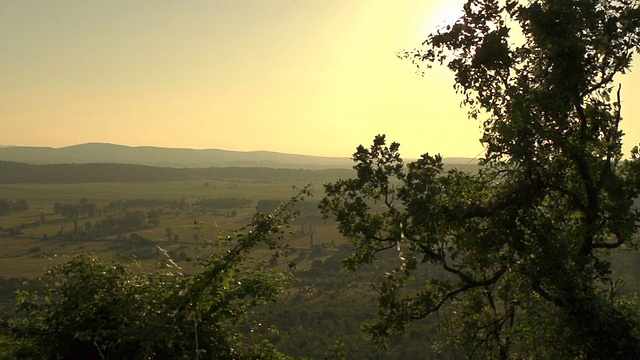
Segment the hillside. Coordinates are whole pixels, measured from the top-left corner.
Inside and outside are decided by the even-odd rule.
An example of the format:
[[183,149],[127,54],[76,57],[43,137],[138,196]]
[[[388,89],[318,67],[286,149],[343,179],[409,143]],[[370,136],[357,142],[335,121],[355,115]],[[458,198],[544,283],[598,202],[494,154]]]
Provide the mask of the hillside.
[[321,169],[334,168],[347,168],[351,166],[351,161],[347,158],[309,156],[262,151],[243,152],[214,149],[181,149],[144,146],[138,147],[99,143],[90,143],[60,148],[15,146],[0,148],[0,160],[35,164],[96,163],[108,163],[131,164],[167,167],[186,167],[193,168],[216,167],[256,167]]
[[[186,149],[166,148],[145,146],[137,147],[100,143],[89,143],[59,148],[15,146],[0,147],[0,161],[16,162],[31,164],[85,164],[110,163],[144,165],[160,167],[200,168],[213,167],[262,167],[273,168],[308,169],[352,168],[353,162],[347,157],[325,157],[291,154],[263,151],[252,151],[246,152],[215,149]],[[444,161],[449,164],[467,164],[472,159],[464,158],[451,158]]]

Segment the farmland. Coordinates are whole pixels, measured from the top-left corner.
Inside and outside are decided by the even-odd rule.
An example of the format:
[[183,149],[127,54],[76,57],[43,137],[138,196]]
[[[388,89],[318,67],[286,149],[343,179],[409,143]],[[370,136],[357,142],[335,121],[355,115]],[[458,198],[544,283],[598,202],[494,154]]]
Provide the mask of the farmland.
[[[158,246],[174,254],[181,254],[179,261],[193,260],[207,253],[207,248],[216,244],[216,238],[227,231],[240,228],[251,219],[259,202],[274,204],[286,200],[295,194],[293,187],[303,187],[307,182],[282,180],[269,182],[238,179],[234,180],[196,180],[140,183],[22,184],[0,184],[0,200],[17,202],[24,199],[29,209],[0,216],[0,234],[3,277],[37,277],[48,267],[81,253],[91,252],[106,258],[117,258],[123,261],[137,260],[149,267],[153,265]],[[291,240],[291,246],[298,248],[309,248],[311,236],[315,244],[330,243],[337,235],[332,226],[320,221],[318,213],[304,215],[314,223],[307,225],[301,218],[290,230],[298,235]],[[141,214],[147,217],[152,212],[153,222],[146,218],[126,228],[97,229],[97,225],[109,219],[119,219],[125,214]],[[57,214],[53,205],[76,205],[82,202],[95,206],[91,214]],[[312,185],[312,191],[321,191],[319,185]],[[218,199],[218,204],[206,204]],[[302,235],[301,228],[307,233]]]

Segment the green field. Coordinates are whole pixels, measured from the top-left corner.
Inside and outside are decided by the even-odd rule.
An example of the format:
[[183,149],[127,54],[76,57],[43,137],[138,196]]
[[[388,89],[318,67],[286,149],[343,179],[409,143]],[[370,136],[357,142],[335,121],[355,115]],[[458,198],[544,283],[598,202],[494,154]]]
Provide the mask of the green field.
[[[106,258],[113,258],[122,262],[130,262],[134,259],[145,268],[156,266],[162,257],[156,246],[179,255],[177,261],[188,271],[197,258],[210,252],[217,242],[217,237],[247,224],[255,212],[258,200],[287,200],[296,193],[295,187],[302,188],[306,183],[288,181],[262,182],[243,180],[234,181],[214,180],[193,180],[187,181],[133,183],[28,184],[0,184],[0,200],[27,201],[30,208],[25,212],[16,212],[0,217],[0,257],[3,277],[37,277],[49,267],[61,263],[78,254],[90,252]],[[153,209],[160,210],[159,224],[121,231],[112,231],[99,234],[90,240],[72,239],[68,236],[56,236],[61,233],[68,234],[83,228],[87,222],[96,223],[110,216],[116,217],[125,210],[80,217],[76,219],[66,218],[54,212],[54,203],[77,204],[82,197],[102,210],[111,203],[141,200],[184,201],[189,207],[177,211],[164,206],[130,206],[125,211],[138,211],[145,213]],[[313,234],[296,234],[289,240],[291,246],[297,249],[310,249],[312,236],[314,245],[339,241],[339,236],[333,225],[325,224],[315,216],[313,223]],[[203,212],[193,206],[199,199],[228,199],[232,198],[250,199],[251,203],[239,208]],[[129,241],[129,237],[134,233],[148,240],[142,244]],[[303,224],[299,221],[293,223],[290,230],[294,233],[303,230]],[[21,227],[20,234],[9,234],[6,229]],[[320,196],[322,191],[321,185],[314,185],[311,190]],[[166,237],[168,227],[173,235],[171,240]],[[308,201],[318,202],[311,197]]]

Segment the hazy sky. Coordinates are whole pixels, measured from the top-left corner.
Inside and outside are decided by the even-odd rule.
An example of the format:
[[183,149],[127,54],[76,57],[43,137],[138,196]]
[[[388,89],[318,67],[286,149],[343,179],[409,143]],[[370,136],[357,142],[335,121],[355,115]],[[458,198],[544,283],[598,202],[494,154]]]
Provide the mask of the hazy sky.
[[[452,90],[452,75],[443,69],[430,70],[424,78],[418,76],[410,63],[395,58],[396,51],[415,48],[437,26],[454,18],[462,1],[438,0],[121,0],[0,0],[0,144],[58,147],[89,142],[109,142],[118,144],[239,150],[262,150],[315,155],[350,156],[358,144],[369,144],[377,133],[386,133],[389,139],[400,142],[402,154],[414,158],[425,152],[472,157],[481,152],[479,123],[466,119],[466,112],[458,106],[461,99]],[[637,95],[640,73],[624,79],[625,118],[626,144],[640,142]]]

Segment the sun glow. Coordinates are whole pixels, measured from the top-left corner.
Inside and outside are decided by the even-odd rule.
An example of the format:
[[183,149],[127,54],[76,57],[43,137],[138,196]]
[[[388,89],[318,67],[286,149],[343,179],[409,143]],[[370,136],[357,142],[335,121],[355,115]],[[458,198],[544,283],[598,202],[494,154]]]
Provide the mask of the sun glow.
[[462,7],[462,1],[448,1],[434,5],[425,18],[422,26],[425,33],[430,33],[438,29],[455,23],[463,14]]

